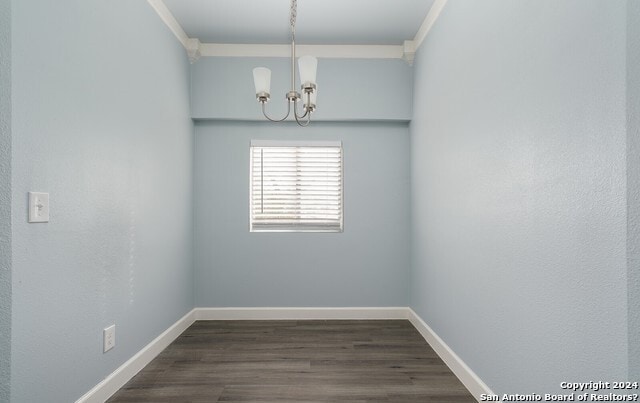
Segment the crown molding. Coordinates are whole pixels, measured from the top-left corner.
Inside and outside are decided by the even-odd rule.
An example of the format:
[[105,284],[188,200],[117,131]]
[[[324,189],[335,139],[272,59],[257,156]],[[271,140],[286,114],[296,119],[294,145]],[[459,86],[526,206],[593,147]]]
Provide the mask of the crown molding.
[[147,0],[150,5],[156,12],[167,26],[174,34],[185,48],[188,49],[189,45],[189,37],[162,0]]
[[415,54],[417,50],[416,47],[415,43],[416,42],[408,40],[404,42],[403,49],[403,56],[402,58],[411,66],[412,66],[415,58]]
[[436,0],[432,6],[424,21],[418,31],[413,41],[414,43],[414,48],[417,50],[421,45],[425,39],[440,15],[448,0]]
[[[403,59],[411,66],[416,52],[437,20],[448,0],[436,0],[413,40],[407,40],[401,45],[296,45],[296,50],[299,55],[311,55],[322,58],[379,59]],[[162,0],[147,0],[152,7],[185,48],[191,63],[196,62],[201,57],[291,57],[291,44],[235,44],[201,43],[198,38],[189,37]]]
[[189,38],[186,46],[185,47],[187,51],[188,57],[191,64],[195,63],[202,55],[202,45],[198,38]]
[[[311,55],[322,58],[390,59],[398,59],[403,57],[403,46],[387,45],[298,45],[296,47],[296,53],[301,56],[306,55]],[[232,57],[278,57],[287,58],[291,56],[291,44],[218,44],[206,43],[201,45],[200,51],[202,56],[217,57],[215,56]]]

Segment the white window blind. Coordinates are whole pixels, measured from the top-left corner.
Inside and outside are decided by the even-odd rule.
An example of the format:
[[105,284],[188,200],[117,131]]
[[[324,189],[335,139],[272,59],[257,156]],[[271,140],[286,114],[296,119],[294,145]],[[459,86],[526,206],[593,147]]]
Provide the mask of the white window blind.
[[341,232],[343,227],[343,195],[342,146],[340,142],[275,142],[251,141],[250,204],[250,231],[255,232]]

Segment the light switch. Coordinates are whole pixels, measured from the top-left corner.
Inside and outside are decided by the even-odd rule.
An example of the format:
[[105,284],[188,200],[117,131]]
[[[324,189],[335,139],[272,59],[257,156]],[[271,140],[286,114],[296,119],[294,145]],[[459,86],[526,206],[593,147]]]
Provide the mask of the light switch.
[[49,222],[49,193],[29,192],[29,223],[40,223]]

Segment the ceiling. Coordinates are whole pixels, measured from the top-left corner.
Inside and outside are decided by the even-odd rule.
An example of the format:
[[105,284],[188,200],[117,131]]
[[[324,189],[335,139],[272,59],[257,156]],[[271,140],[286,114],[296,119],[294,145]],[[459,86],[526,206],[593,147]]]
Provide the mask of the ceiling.
[[[404,41],[413,39],[431,8],[435,0],[298,0],[296,31],[296,39],[299,44],[346,45],[402,45]],[[164,0],[166,6],[189,37],[198,39],[203,43],[248,44],[285,44],[290,42],[289,18],[290,0]]]

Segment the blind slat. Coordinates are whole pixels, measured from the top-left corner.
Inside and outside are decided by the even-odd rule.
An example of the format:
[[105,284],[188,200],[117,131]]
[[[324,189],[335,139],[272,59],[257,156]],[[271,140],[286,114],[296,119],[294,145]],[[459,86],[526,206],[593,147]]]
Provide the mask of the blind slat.
[[251,231],[297,231],[338,232],[342,231],[342,149],[340,145],[332,146],[256,146],[252,145],[250,154],[251,158],[250,193]]

